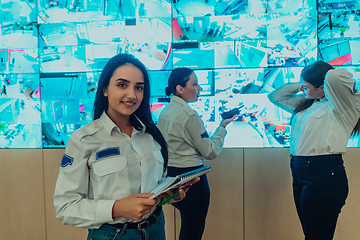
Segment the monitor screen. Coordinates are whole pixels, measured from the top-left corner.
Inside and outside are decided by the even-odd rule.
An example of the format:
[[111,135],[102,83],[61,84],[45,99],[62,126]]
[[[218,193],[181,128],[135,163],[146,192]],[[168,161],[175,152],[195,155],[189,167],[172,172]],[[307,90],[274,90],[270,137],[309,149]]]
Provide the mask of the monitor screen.
[[[171,96],[166,96],[165,91],[170,73],[174,68],[185,67],[192,68],[202,89],[198,102],[189,104],[201,117],[209,133],[214,133],[222,119],[222,114],[236,108],[239,113],[235,121],[228,126],[228,133],[225,139],[225,148],[289,147],[291,114],[271,104],[267,97],[268,93],[289,82],[298,82],[301,70],[310,63],[319,60],[347,69],[353,74],[356,84],[360,89],[360,76],[359,33],[360,8],[355,1],[332,1],[244,0],[200,1],[171,0],[163,1],[154,0],[88,1],[10,0],[1,3],[0,11],[0,148],[64,148],[72,133],[93,120],[93,106],[99,78],[102,70],[109,59],[119,53],[131,53],[147,67],[150,76],[151,111],[154,122],[158,121],[161,112],[169,103]],[[360,147],[359,137],[351,137],[347,147]]]

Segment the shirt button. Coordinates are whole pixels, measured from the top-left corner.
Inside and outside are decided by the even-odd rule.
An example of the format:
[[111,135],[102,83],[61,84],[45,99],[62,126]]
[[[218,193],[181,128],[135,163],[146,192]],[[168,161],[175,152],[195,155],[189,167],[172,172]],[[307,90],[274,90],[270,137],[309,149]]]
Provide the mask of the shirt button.
[[119,233],[120,231],[120,229],[115,230]]
[[306,162],[309,163],[310,163],[310,161]]
[[334,175],[334,173],[331,174]]

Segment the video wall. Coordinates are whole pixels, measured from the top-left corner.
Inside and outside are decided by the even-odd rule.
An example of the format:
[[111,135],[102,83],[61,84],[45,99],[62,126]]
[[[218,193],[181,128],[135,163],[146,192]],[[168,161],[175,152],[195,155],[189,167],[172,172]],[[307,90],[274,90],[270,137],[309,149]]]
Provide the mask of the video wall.
[[[69,138],[74,131],[92,121],[92,110],[99,77],[102,69],[111,57],[120,53],[131,53],[145,64],[150,73],[152,101],[151,109],[155,123],[169,100],[164,91],[171,70],[178,67],[188,67],[193,68],[203,89],[198,102],[191,104],[203,120],[210,135],[222,121],[221,113],[233,108],[239,108],[240,112],[235,121],[227,127],[228,133],[225,140],[225,147],[231,148],[272,147],[288,147],[290,135],[290,114],[276,107],[268,101],[267,94],[283,84],[298,81],[301,70],[304,66],[317,60],[323,60],[337,67],[343,67],[352,72],[360,89],[360,5],[359,0],[350,1],[321,0],[90,0],[0,0],[0,148],[64,148]],[[360,147],[359,137],[349,139],[348,147]]]

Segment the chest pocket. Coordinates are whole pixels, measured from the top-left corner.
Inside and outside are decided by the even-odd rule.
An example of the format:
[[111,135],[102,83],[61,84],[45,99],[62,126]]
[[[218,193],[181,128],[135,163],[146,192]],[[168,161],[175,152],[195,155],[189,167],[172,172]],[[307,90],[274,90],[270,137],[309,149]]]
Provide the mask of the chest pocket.
[[114,157],[98,161],[98,162],[93,163],[92,167],[95,174],[100,177],[108,175],[114,173],[119,173],[123,172],[126,167],[127,163],[126,159],[125,157],[117,156],[115,157]]
[[90,181],[92,185],[92,190],[94,194],[94,198],[99,199],[118,199],[127,196],[130,188],[130,184],[129,179],[127,167],[127,160],[125,157],[117,155],[112,157],[97,161],[91,165],[92,170],[90,173]]

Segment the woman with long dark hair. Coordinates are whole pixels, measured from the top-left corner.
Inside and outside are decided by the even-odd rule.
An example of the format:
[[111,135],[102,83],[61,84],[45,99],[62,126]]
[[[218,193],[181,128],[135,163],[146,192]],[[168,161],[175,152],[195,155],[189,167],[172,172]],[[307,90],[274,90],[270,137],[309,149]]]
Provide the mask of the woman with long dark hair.
[[[222,121],[212,137],[209,136],[200,117],[187,103],[196,102],[202,89],[199,85],[195,73],[190,68],[176,68],[172,72],[168,80],[168,85],[165,90],[168,96],[172,95],[169,105],[162,111],[158,122],[158,126],[164,137],[168,145],[169,153],[169,160],[168,175],[173,177],[177,175],[185,172],[194,170],[203,166],[205,160],[213,159],[219,154],[222,149],[226,132],[226,127],[235,117]],[[210,191],[206,174],[200,177],[200,181],[190,188],[187,193],[187,197],[181,201],[173,204],[180,211],[181,217],[181,226],[179,240],[201,240],[205,226],[205,222],[208,210],[210,198]]]
[[283,85],[268,95],[270,101],[279,107],[293,113],[291,120],[290,163],[293,179],[293,194],[296,207],[306,240],[332,240],[334,234],[338,217],[348,195],[348,181],[343,163],[342,155],[346,150],[347,143],[350,136],[359,134],[360,126],[360,93],[357,89],[351,73],[344,69],[339,68],[335,69],[329,63],[318,61],[303,68],[300,77],[300,82]]
[[[138,240],[150,239],[165,240],[164,219],[162,209],[156,206],[160,199],[149,199],[153,194],[149,193],[157,186],[164,176],[164,172],[167,167],[168,154],[165,140],[151,118],[149,99],[150,95],[149,77],[146,68],[139,60],[128,54],[120,54],[110,59],[102,71],[98,84],[98,88],[94,104],[94,121],[75,131],[68,141],[61,165],[54,196],[54,202],[57,216],[65,224],[89,229],[88,239],[99,240],[114,239],[118,236],[123,236],[127,239]],[[180,188],[177,199],[185,197],[185,192]],[[166,197],[173,192],[167,192],[160,197]]]

